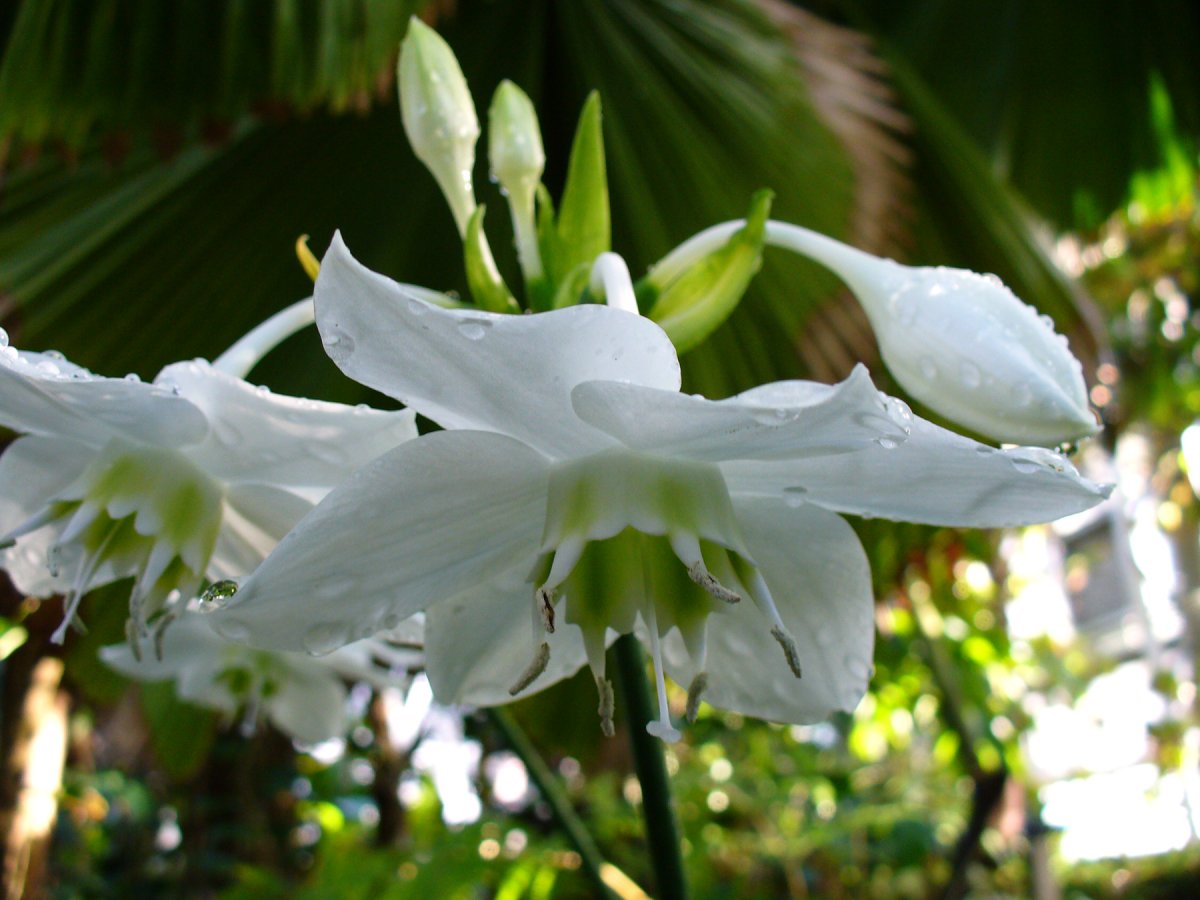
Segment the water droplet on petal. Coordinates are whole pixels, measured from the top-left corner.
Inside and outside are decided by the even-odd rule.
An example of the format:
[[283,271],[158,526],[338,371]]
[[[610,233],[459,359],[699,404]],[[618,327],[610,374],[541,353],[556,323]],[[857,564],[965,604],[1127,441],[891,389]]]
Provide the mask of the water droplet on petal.
[[349,335],[340,331],[332,330],[322,336],[322,342],[328,356],[336,363],[344,361],[354,352],[355,342]]
[[338,623],[322,623],[310,627],[303,636],[303,644],[306,650],[310,655],[317,656],[327,655],[347,643],[349,636],[346,629]]
[[132,383],[140,383],[141,379],[139,375],[135,373],[129,373],[124,376],[124,381]]
[[980,445],[975,450],[976,454],[983,457],[990,456],[997,452],[995,448],[985,445]]
[[805,497],[808,493],[808,489],[802,486],[793,486],[784,488],[783,495],[783,499],[786,505],[792,508],[797,508],[803,506],[806,502]]
[[65,355],[59,351],[51,349],[44,352],[44,356],[57,361],[65,360]]
[[221,615],[215,615],[212,621],[213,626],[217,633],[229,640],[240,643],[248,640],[250,636],[250,628],[240,620],[227,618]]
[[465,337],[470,340],[482,340],[492,324],[484,320],[477,320],[471,319],[461,321],[458,325],[459,332]]
[[428,312],[428,306],[423,302],[416,298],[410,298],[408,301],[408,308],[411,313],[416,316],[422,316]]
[[6,330],[0,327],[0,347],[8,347],[9,343],[9,336]]
[[898,445],[898,441],[891,437],[886,435],[874,438],[876,444],[886,450],[890,450],[895,449]]

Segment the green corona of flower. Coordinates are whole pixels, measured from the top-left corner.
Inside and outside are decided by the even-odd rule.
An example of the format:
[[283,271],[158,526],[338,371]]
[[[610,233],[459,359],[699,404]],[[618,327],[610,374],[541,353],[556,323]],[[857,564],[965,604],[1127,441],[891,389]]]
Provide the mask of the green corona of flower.
[[705,701],[751,715],[787,722],[813,721],[856,706],[872,671],[873,605],[866,555],[839,512],[866,513],[923,522],[976,526],[1012,525],[1052,518],[1094,505],[1107,491],[1081,478],[1062,457],[1026,449],[1000,451],[952,434],[912,415],[903,403],[879,393],[861,367],[839,386],[780,381],[719,402],[680,393],[679,360],[660,327],[632,311],[633,289],[621,258],[602,253],[591,272],[592,288],[620,307],[583,305],[525,317],[439,309],[408,296],[401,286],[360,266],[336,237],[316,284],[317,322],[335,362],[351,377],[401,400],[447,429],[411,441],[364,467],[307,515],[214,618],[216,629],[267,647],[325,652],[421,610],[426,611],[426,663],[435,695],[444,702],[500,703],[529,694],[589,664],[598,685],[601,728],[612,731],[613,695],[605,674],[605,647],[618,633],[637,633],[650,647],[661,708],[651,733],[673,740],[664,674],[689,688],[689,716]]

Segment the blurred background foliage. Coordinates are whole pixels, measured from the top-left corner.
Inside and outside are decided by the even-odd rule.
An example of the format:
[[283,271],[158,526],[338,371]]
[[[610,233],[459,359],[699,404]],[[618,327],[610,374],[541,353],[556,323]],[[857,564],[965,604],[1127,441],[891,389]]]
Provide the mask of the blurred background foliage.
[[[647,0],[442,2],[345,0],[25,0],[0,7],[0,318],[17,346],[56,349],[97,372],[151,375],[174,359],[214,356],[259,320],[309,291],[290,246],[304,232],[318,252],[338,228],[365,264],[408,282],[464,292],[458,236],[433,182],[408,151],[395,107],[394,58],[410,12],[422,12],[453,45],[481,108],[501,78],[516,80],[535,100],[546,139],[548,186],[558,192],[578,111],[588,90],[602,92],[615,245],[636,274],[701,227],[741,215],[756,188],[775,189],[774,216],[824,231],[877,254],[995,271],[1069,335],[1107,425],[1103,446],[1130,432],[1150,441],[1150,489],[1180,572],[1175,597],[1188,625],[1181,645],[1194,655],[1198,515],[1179,436],[1200,412],[1200,363],[1194,307],[1200,245],[1195,199],[1200,100],[1191,56],[1200,40],[1200,7],[1171,1],[965,4],[944,0]],[[852,717],[808,728],[766,725],[707,710],[669,754],[690,882],[697,896],[1185,896],[1200,874],[1196,852],[1070,867],[1053,860],[1023,742],[1039,696],[1075,698],[1115,663],[1085,640],[1009,639],[1005,604],[1017,589],[996,535],[858,522],[876,576],[879,640],[872,690]],[[468,716],[466,731],[481,746],[479,821],[447,827],[433,783],[393,746],[368,700],[340,758],[303,753],[264,728],[249,738],[157,686],[128,687],[94,660],[96,647],[120,639],[119,604],[94,596],[86,617],[93,631],[67,645],[65,679],[49,685],[69,702],[66,771],[42,883],[56,896],[569,897],[595,893],[580,855],[533,789],[517,800],[497,801],[488,761],[511,757],[510,738],[485,714]],[[863,313],[826,271],[771,255],[732,319],[683,361],[688,388],[716,397],[778,378],[836,379],[876,353]],[[624,742],[597,740],[592,684],[573,680],[513,709],[611,864],[650,889],[636,784]],[[6,754],[43,669],[56,610],[8,594],[0,627]],[[253,377],[288,393],[383,403],[337,373],[309,331],[271,355]],[[1154,684],[1173,704],[1153,743],[1163,769],[1196,764],[1184,736],[1196,726],[1194,670],[1164,671]],[[504,215],[491,216],[492,247],[511,246]],[[481,201],[499,203],[480,162]]]

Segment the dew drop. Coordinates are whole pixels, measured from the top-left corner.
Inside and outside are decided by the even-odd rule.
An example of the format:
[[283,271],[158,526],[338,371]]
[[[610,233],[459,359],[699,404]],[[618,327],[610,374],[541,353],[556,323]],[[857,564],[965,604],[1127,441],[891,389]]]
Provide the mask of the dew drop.
[[240,620],[225,618],[219,615],[214,617],[213,624],[214,629],[222,636],[229,640],[236,642],[246,642],[250,636],[250,628]]
[[36,368],[39,373],[50,375],[57,375],[61,374],[60,368],[53,362],[49,360],[42,360],[37,363]]
[[759,408],[751,411],[751,417],[760,424],[770,426],[778,426],[783,424],[788,421],[791,416],[791,412],[783,408]]
[[1041,467],[1034,461],[1029,459],[1018,457],[1013,457],[1010,462],[1015,470],[1023,474],[1030,474],[1038,472]]
[[322,336],[322,342],[328,356],[336,363],[346,360],[353,352],[355,348],[354,340],[349,335],[339,331],[331,331]]
[[8,347],[9,343],[9,336],[6,330],[0,327],[0,348],[4,347]]
[[199,599],[201,610],[208,612],[215,611],[227,607],[231,598],[237,593],[237,583],[231,580],[220,580],[209,586],[201,595]]
[[894,449],[898,446],[898,442],[894,438],[884,435],[874,439],[876,444],[886,450],[890,450]]
[[997,275],[993,273],[984,273],[982,276],[985,281],[996,287],[1005,287],[1003,280]]
[[491,323],[485,320],[463,320],[458,325],[459,332],[465,337],[470,340],[477,341],[483,339]]
[[416,316],[422,316],[428,312],[428,306],[420,300],[415,298],[410,298],[408,301],[408,308],[411,313]]
[[65,355],[59,351],[51,349],[44,352],[45,357],[58,361],[62,361],[66,359]]
[[141,379],[139,375],[131,372],[125,375],[123,379],[124,381],[132,383],[140,383]]
[[974,363],[967,361],[963,361],[960,366],[960,374],[961,380],[964,386],[970,389],[974,389],[980,386],[982,379],[980,370]]
[[786,487],[783,491],[783,499],[785,504],[789,507],[794,508],[798,508],[804,505],[806,501],[805,498],[808,493],[808,489],[802,486]]
[[302,640],[305,649],[311,656],[325,656],[347,643],[349,635],[343,626],[337,623],[328,622],[311,626],[305,633]]
[[983,457],[990,456],[997,452],[995,448],[985,445],[980,445],[975,450],[976,454]]

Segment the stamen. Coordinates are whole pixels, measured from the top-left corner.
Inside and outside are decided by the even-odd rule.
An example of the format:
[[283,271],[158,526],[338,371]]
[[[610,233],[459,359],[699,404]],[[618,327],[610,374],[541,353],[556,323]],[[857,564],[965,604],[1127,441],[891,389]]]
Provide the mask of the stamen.
[[730,605],[740,602],[742,598],[739,594],[723,585],[705,566],[699,542],[695,535],[685,532],[676,532],[669,535],[669,541],[673,551],[677,557],[685,566],[691,580],[715,598]]
[[701,696],[707,686],[707,673],[699,672],[693,679],[688,689],[686,709],[686,718],[689,723],[695,722],[701,700]]
[[529,666],[509,689],[510,695],[515,696],[526,688],[544,672],[548,664],[550,656],[550,648],[548,642],[542,642],[538,647],[534,658]]
[[646,727],[647,732],[665,741],[674,742],[681,740],[681,733],[671,725],[666,693],[660,640],[653,603],[648,603],[644,613],[647,619],[646,623],[650,634],[651,649],[659,708],[659,719],[648,723]]
[[47,506],[0,538],[0,549],[6,549],[14,545],[18,539],[60,518],[62,514],[54,511],[52,506]]
[[771,629],[771,635],[780,645],[784,653],[787,662],[792,672],[797,679],[803,678],[797,648],[793,639],[782,626],[776,626]]
[[84,558],[81,562],[71,589],[65,601],[64,617],[60,625],[51,636],[52,643],[61,645],[65,639],[66,631],[74,619],[79,606],[91,580],[101,563],[107,547],[119,530],[118,526],[114,525],[91,556]]
[[297,238],[295,245],[295,252],[301,266],[310,279],[315,282],[319,273],[320,264],[308,245],[309,235],[304,234]]
[[153,637],[156,659],[161,662],[164,658],[163,646],[167,628],[177,620],[180,614],[178,610],[170,610],[163,615],[155,626]]
[[601,731],[607,737],[613,737],[615,732],[613,719],[615,704],[612,682],[601,676],[597,676],[595,680],[599,694],[599,700],[598,713],[601,719]]
[[576,536],[570,536],[562,541],[554,550],[554,555],[550,570],[541,589],[548,591],[553,591],[566,580],[580,559],[587,542],[583,538]]
[[742,598],[739,594],[723,585],[704,567],[703,563],[697,562],[688,567],[687,571],[690,579],[716,599],[731,605],[741,602]]
[[555,612],[553,604],[555,596],[554,591],[539,587],[535,592],[535,596],[545,632],[552,634],[555,632]]
[[134,619],[130,618],[126,622],[125,628],[126,640],[136,661],[139,663],[143,662],[143,658],[140,641],[140,630]]

